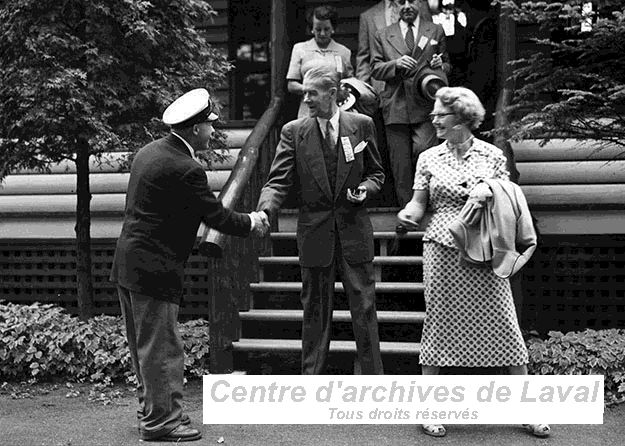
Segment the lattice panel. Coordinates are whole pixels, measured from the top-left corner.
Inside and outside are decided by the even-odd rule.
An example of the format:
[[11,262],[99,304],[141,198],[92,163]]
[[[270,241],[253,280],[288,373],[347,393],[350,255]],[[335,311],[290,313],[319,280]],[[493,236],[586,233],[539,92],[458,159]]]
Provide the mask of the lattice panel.
[[574,240],[568,235],[565,242],[564,238],[551,237],[538,249],[523,275],[524,297],[523,321],[525,326],[543,332],[550,330],[568,331],[589,328],[599,329],[608,328],[625,328],[625,243],[622,236],[578,237]]
[[[47,242],[38,241],[29,243],[0,244],[0,298],[11,302],[27,304],[34,302],[57,303],[73,314],[78,312],[75,269],[76,265],[76,251],[73,242]],[[108,280],[114,253],[115,241],[98,242],[92,245],[92,265],[96,313],[113,314],[120,314],[116,287]],[[185,273],[185,297],[180,311],[181,315],[196,317],[205,317],[208,313],[208,261],[195,250],[189,259]]]

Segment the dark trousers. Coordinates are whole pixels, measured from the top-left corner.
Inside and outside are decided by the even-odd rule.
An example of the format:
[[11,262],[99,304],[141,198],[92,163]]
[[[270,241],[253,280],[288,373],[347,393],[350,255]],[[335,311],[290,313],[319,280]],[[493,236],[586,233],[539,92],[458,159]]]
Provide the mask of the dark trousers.
[[337,267],[340,269],[346,294],[348,296],[354,334],[362,374],[383,374],[383,369],[380,350],[377,317],[375,303],[375,282],[372,262],[349,264],[344,260],[340,250],[335,250],[334,261],[330,267],[301,268],[303,285],[301,297],[304,314],[302,329],[302,374],[323,374],[326,370],[331,335],[334,289]]
[[138,397],[140,406],[139,428],[142,439],[150,439],[166,435],[181,424],[184,362],[184,352],[183,345],[178,329],[178,320],[179,305],[161,300],[129,290],[119,285],[118,290],[122,315],[125,321],[128,344],[132,363],[138,380]]
[[416,165],[419,154],[438,143],[434,128],[430,121],[417,124],[392,124],[386,125],[386,135],[392,174],[394,180],[396,196],[399,206],[403,208],[411,199],[413,195],[414,176]]

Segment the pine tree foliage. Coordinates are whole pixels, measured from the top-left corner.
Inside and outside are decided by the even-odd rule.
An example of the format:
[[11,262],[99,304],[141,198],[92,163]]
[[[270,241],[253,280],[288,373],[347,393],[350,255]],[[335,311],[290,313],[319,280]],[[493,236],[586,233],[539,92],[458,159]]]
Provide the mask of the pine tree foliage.
[[582,31],[581,23],[586,18],[581,7],[588,0],[571,0],[564,2],[524,2],[518,5],[513,1],[505,0],[500,2],[518,23],[539,25],[540,35],[534,39],[539,49],[512,62],[515,96],[508,110],[512,119],[506,131],[515,139],[540,138],[546,141],[551,138],[562,137],[597,140],[600,144],[616,144],[625,147],[625,3],[620,0],[593,0],[592,27],[591,31]]
[[66,159],[75,160],[76,147],[84,143],[88,145],[90,154],[98,156],[104,152],[114,150],[133,150],[163,133],[164,129],[158,119],[166,105],[178,95],[191,88],[206,87],[212,90],[222,82],[229,65],[221,53],[209,45],[196,25],[212,20],[215,12],[204,0],[18,0],[0,3],[0,157],[0,179],[16,168],[43,168],[50,163]]

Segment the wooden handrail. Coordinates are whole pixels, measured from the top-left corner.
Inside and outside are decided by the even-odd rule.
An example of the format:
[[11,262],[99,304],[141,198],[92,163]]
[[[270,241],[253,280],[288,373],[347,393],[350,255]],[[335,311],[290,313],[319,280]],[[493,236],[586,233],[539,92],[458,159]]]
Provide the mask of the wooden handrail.
[[[283,101],[282,97],[274,97],[246,140],[240,152],[236,163],[228,180],[220,193],[219,198],[224,206],[228,208],[234,208],[242,195],[256,166],[259,155],[260,148],[277,121]],[[208,257],[221,258],[223,253],[223,248],[226,241],[227,235],[209,227],[205,227],[199,246],[200,252]]]

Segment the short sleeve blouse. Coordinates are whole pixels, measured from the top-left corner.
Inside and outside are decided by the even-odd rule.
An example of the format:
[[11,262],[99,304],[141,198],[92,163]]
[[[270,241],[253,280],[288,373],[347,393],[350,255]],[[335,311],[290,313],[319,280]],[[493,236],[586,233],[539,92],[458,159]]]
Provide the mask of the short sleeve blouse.
[[[334,67],[339,73],[341,78],[352,77],[354,71],[351,62],[351,51],[346,47],[332,40],[326,49],[319,48],[314,38],[307,41],[298,43],[294,45],[292,52],[286,79],[291,80],[302,81],[305,73],[312,68],[319,66],[326,65]],[[307,116],[308,110],[304,103],[300,102],[298,117]]]
[[495,146],[484,141],[474,138],[473,143],[463,157],[463,163],[458,162],[455,156],[445,142],[427,150],[420,155],[417,163],[413,186],[413,190],[427,190],[429,197],[428,203],[432,211],[432,218],[426,229],[423,241],[435,241],[449,247],[455,248],[452,236],[448,229],[449,224],[458,216],[466,201],[470,192],[481,179],[509,179],[509,173],[506,166],[506,159],[502,151]]

